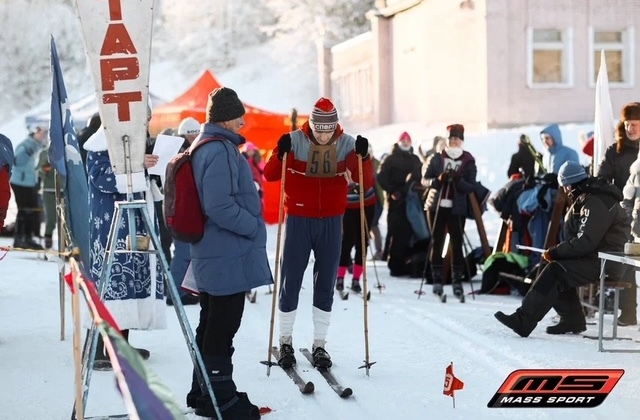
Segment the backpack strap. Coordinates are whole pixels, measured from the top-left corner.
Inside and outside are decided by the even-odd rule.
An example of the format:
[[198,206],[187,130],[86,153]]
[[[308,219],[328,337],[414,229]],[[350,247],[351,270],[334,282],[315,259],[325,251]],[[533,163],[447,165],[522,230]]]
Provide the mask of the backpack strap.
[[193,144],[191,144],[188,150],[188,154],[193,154],[199,147],[210,142],[215,141],[222,141],[227,140],[222,137],[218,136],[210,136],[212,137],[208,137],[200,139],[197,143]]

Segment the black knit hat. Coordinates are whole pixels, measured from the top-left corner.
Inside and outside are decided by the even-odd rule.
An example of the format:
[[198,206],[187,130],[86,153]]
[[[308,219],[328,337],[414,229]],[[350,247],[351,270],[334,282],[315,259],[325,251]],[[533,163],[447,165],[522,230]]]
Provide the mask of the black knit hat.
[[208,96],[207,109],[207,122],[212,123],[230,121],[239,118],[245,114],[245,110],[244,106],[238,97],[235,91],[226,87],[221,87],[213,90]]

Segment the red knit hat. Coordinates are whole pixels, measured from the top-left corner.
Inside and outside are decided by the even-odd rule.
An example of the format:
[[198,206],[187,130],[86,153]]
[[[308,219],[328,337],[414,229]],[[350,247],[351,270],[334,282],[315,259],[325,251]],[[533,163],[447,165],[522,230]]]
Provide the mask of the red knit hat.
[[411,142],[412,139],[411,138],[408,132],[404,131],[400,136],[398,140],[399,141],[407,140]]
[[336,108],[329,99],[322,97],[315,104],[310,116],[309,120],[312,130],[319,132],[332,132],[336,130],[338,122],[338,116]]

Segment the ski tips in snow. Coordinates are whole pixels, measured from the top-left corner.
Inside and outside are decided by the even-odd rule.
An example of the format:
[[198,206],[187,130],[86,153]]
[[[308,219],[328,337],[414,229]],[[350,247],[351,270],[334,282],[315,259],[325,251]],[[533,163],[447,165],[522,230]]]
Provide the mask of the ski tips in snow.
[[[326,381],[328,385],[333,389],[336,394],[342,398],[347,398],[353,394],[352,389],[348,387],[346,388],[341,385],[332,373],[330,368],[315,368],[322,376]],[[300,351],[307,359],[313,366],[313,357],[309,349],[305,348],[301,348]]]

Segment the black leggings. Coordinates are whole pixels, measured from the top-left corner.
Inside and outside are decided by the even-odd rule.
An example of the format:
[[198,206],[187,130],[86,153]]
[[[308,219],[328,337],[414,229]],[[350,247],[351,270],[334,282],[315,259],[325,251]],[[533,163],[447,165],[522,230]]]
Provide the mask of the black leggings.
[[451,208],[440,207],[437,212],[437,221],[436,218],[436,212],[428,211],[428,218],[429,224],[432,228],[432,239],[433,243],[430,261],[432,266],[443,266],[443,259],[442,255],[446,234],[448,231],[450,244],[453,254],[452,265],[455,267],[465,267],[465,260],[463,252],[463,237],[465,221],[465,216],[453,215]]
[[[354,246],[356,250],[355,255],[355,264],[362,265],[361,227],[360,208],[357,209],[346,209],[343,219],[342,230],[342,238],[340,262],[339,265],[344,267],[350,265],[351,261],[351,251]],[[370,227],[375,213],[375,205],[364,206],[366,227]],[[369,237],[368,232],[365,235],[365,246],[368,246]],[[365,253],[366,256],[366,248]]]
[[231,295],[225,296],[215,296],[204,293],[200,293],[200,307],[201,305],[199,324],[196,329],[196,342],[200,349],[203,355],[217,357],[231,357],[233,352],[232,349],[233,339],[240,326],[245,304],[245,291]]
[[25,236],[30,237],[33,235],[40,237],[41,219],[40,220],[42,209],[39,203],[38,187],[27,187],[11,184],[18,211],[16,222],[15,231],[17,236]]

